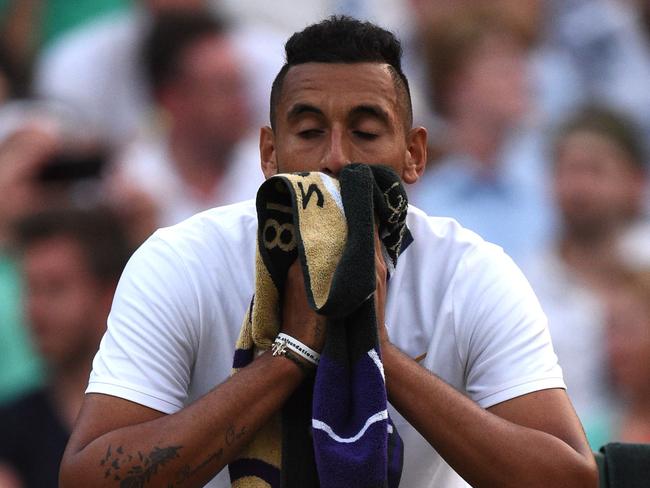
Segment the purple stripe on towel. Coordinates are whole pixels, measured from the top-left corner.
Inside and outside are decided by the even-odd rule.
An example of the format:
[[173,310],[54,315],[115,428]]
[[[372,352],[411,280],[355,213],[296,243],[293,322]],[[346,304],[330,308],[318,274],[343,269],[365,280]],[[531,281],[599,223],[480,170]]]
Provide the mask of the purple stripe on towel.
[[[358,360],[349,366],[323,354],[319,364],[314,392],[313,418],[326,424],[343,441],[338,441],[320,428],[314,428],[313,433],[315,454],[321,487],[332,488],[343,486],[396,487],[399,482],[401,467],[401,445],[397,450],[389,449],[388,419],[376,415],[383,411],[386,415],[387,402],[384,379],[378,366],[366,352],[359,356]],[[395,430],[392,438],[390,442],[400,441]],[[370,418],[374,421],[367,425]]]
[[240,478],[248,476],[254,476],[266,482],[273,488],[280,488],[280,470],[276,467],[263,461],[258,459],[245,458],[234,461],[228,465],[231,483]]
[[341,363],[332,360],[326,355],[321,356],[317,372],[316,386],[314,390],[313,417],[328,424],[342,437],[350,437],[355,435],[363,426],[369,417],[387,408],[387,400],[384,381],[377,366],[366,353],[353,365],[351,371]]
[[236,369],[242,368],[246,366],[251,363],[254,358],[254,348],[248,349],[237,349],[234,354],[233,363],[233,368],[238,368]]

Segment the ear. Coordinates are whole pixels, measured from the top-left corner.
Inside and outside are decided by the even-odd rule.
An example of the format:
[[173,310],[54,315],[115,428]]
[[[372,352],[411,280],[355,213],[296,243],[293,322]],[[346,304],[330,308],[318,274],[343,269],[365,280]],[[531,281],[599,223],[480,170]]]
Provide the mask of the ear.
[[407,138],[407,145],[405,159],[405,164],[402,173],[402,180],[406,183],[411,184],[416,182],[424,172],[427,160],[427,130],[423,127],[417,127],[410,129]]
[[260,151],[261,167],[265,177],[267,179],[278,173],[278,168],[277,164],[276,151],[273,131],[270,127],[266,126],[261,128],[260,133],[260,141],[259,145]]

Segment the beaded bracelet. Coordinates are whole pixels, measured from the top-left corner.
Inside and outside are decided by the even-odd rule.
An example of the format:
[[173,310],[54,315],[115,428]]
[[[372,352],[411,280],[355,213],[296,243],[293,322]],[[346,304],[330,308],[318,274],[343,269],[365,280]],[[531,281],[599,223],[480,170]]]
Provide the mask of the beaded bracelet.
[[284,357],[296,364],[305,377],[314,377],[316,372],[316,368],[313,364],[308,362],[302,358],[292,351],[286,347],[276,354],[275,351],[271,351],[273,356],[279,356]]

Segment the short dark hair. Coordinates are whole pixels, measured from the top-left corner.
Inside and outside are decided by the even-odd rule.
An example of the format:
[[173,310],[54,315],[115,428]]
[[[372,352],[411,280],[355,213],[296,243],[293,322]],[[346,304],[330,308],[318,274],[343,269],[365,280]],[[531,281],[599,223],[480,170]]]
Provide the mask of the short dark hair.
[[33,245],[53,238],[62,237],[69,238],[80,245],[90,271],[97,280],[107,283],[116,283],[120,276],[133,250],[129,243],[123,223],[112,211],[104,208],[83,209],[71,208],[54,208],[25,216],[14,224],[14,240],[19,252],[23,251]]
[[603,136],[615,144],[627,155],[630,162],[637,169],[646,170],[647,154],[640,128],[634,119],[625,113],[600,105],[592,104],[584,107],[563,123],[557,132],[555,139],[555,149],[568,136],[576,132],[589,132]]
[[148,81],[155,96],[164,85],[180,74],[180,65],[182,57],[189,48],[199,41],[207,37],[222,35],[227,31],[227,24],[225,20],[206,10],[194,11],[181,9],[163,12],[155,16],[147,36],[145,37],[142,49],[142,60]]
[[370,62],[385,63],[389,65],[397,90],[404,102],[405,107],[406,124],[411,126],[413,117],[409,84],[401,66],[402,49],[401,44],[394,34],[370,22],[363,22],[347,16],[332,16],[316,24],[310,25],[302,31],[293,34],[285,44],[286,61],[273,82],[270,99],[270,121],[273,128],[276,121],[276,109],[281,96],[284,79],[290,68],[297,65],[313,62],[324,63],[353,63]]

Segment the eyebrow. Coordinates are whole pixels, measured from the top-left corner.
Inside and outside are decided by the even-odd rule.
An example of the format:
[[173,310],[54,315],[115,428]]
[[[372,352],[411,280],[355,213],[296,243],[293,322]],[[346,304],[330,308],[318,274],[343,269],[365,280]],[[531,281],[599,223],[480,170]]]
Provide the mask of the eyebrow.
[[[369,116],[379,120],[381,122],[386,125],[390,125],[390,117],[387,111],[383,108],[377,105],[369,104],[357,105],[350,111],[349,118],[354,118],[362,116]],[[287,119],[291,121],[296,119],[304,114],[311,114],[319,116],[324,116],[323,111],[317,107],[306,103],[297,103],[291,107],[287,114]]]
[[381,107],[377,105],[369,105],[365,104],[354,107],[350,113],[350,118],[353,118],[363,116],[369,116],[373,118],[377,119],[384,124],[388,126],[390,125],[390,117],[387,111]]
[[291,121],[306,113],[322,116],[324,115],[322,111],[318,108],[312,105],[303,103],[297,103],[291,107],[287,115],[287,119]]

